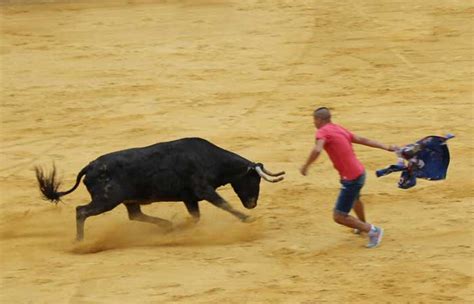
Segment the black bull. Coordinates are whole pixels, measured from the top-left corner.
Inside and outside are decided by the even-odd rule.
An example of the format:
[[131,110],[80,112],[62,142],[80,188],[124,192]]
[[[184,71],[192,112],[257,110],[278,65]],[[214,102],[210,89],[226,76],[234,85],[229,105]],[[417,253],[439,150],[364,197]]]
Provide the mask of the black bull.
[[[50,174],[45,174],[41,168],[35,167],[36,175],[40,189],[45,199],[57,203],[61,197],[74,191],[78,186],[82,177],[92,200],[89,204],[76,207],[77,240],[82,240],[84,235],[84,223],[86,218],[109,211],[122,203],[127,207],[129,219],[153,223],[165,227],[171,227],[171,223],[163,219],[146,215],[141,212],[140,205],[163,201],[183,201],[188,211],[196,222],[200,216],[198,201],[205,200],[237,217],[244,222],[250,221],[250,217],[236,210],[215,191],[217,187],[230,183],[245,207],[249,210],[257,206],[261,178],[271,182],[282,181],[284,172],[274,174],[266,170],[261,163],[254,163],[236,154],[221,148],[203,139],[197,138],[186,138],[174,141],[155,144],[147,147],[123,150],[101,156],[82,169],[77,176],[76,183],[70,190],[63,192],[58,191],[60,183],[56,176],[55,166]],[[265,175],[277,177],[271,178]]]

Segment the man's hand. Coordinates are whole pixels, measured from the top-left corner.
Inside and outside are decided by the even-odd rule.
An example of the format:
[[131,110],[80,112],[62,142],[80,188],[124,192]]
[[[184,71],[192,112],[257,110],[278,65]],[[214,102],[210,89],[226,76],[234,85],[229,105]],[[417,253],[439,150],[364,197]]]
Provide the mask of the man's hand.
[[399,149],[401,148],[396,145],[389,145],[387,150],[393,152],[397,152],[395,151],[401,150]]
[[307,175],[308,167],[307,165],[303,165],[300,169],[300,173],[304,176],[305,176]]

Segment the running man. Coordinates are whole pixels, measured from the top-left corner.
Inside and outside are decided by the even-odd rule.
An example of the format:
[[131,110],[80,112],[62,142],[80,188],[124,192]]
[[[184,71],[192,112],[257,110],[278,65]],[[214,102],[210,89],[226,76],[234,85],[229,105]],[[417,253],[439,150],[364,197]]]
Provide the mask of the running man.
[[[378,246],[382,239],[384,229],[365,222],[364,208],[359,196],[360,192],[365,182],[365,170],[363,165],[357,158],[353,150],[352,143],[360,144],[389,151],[395,151],[399,148],[392,145],[388,146],[375,141],[354,134],[342,127],[331,122],[331,114],[328,108],[324,107],[320,107],[314,111],[313,116],[314,120],[314,124],[317,129],[316,136],[316,143],[311,151],[305,164],[301,167],[300,171],[302,175],[306,176],[309,167],[319,156],[323,149],[326,151],[335,168],[339,173],[340,177],[341,189],[333,213],[333,218],[336,223],[361,231],[368,233],[369,239],[368,248],[372,248]],[[349,214],[353,208],[358,218],[349,215]]]

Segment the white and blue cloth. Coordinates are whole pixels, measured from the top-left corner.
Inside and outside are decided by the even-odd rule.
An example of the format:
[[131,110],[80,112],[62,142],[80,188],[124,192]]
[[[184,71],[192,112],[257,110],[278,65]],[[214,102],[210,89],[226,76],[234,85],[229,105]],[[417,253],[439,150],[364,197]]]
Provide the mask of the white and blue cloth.
[[398,184],[399,188],[406,189],[410,188],[416,185],[416,178],[422,178],[428,180],[441,180],[446,178],[448,168],[450,160],[450,154],[447,144],[447,140],[455,137],[451,133],[443,137],[439,136],[428,136],[420,140],[413,144],[408,145],[400,149],[397,153],[402,161],[397,164],[376,171],[376,176],[379,177],[387,175],[394,172],[402,172],[400,179]]

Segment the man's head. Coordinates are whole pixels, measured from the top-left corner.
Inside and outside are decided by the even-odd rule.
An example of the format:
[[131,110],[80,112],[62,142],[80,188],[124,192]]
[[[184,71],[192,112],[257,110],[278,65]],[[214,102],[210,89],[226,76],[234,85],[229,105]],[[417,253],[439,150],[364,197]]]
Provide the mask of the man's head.
[[317,108],[313,113],[314,123],[315,127],[319,129],[320,128],[331,121],[331,114],[328,108],[326,107],[319,107],[321,108]]

